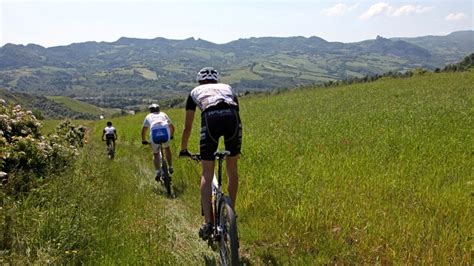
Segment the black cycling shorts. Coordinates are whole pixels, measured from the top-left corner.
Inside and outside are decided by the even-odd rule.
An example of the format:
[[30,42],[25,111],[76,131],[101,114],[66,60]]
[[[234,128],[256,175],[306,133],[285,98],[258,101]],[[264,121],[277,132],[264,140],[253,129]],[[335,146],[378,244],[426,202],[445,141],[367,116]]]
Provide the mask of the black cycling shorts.
[[201,120],[200,143],[200,153],[203,160],[214,160],[215,158],[214,153],[217,151],[219,138],[223,135],[224,139],[225,149],[230,152],[230,156],[235,156],[241,153],[242,135],[242,129],[240,117],[238,112],[235,108],[225,105],[223,108],[221,104],[217,109],[206,110],[202,113]]
[[106,139],[106,143],[107,147],[111,142],[114,144],[115,144],[115,135],[113,134],[107,134],[106,136],[105,134]]

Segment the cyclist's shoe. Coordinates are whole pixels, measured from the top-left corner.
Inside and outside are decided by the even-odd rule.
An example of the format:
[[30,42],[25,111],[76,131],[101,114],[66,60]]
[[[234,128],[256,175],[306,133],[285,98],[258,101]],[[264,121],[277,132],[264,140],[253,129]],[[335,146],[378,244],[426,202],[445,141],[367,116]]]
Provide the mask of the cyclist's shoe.
[[161,171],[157,171],[155,178],[156,181],[158,182],[162,182],[162,178]]
[[212,224],[210,223],[204,223],[199,230],[199,237],[203,240],[207,240],[211,238],[212,232]]
[[169,174],[173,174],[174,170],[173,166],[169,166],[169,170],[168,168]]

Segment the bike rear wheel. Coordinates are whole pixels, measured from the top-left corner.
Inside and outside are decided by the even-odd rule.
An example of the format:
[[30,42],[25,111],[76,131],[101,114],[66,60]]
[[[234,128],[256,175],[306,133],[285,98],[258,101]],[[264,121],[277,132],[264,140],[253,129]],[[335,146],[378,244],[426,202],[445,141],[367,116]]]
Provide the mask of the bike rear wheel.
[[114,159],[114,155],[115,153],[114,148],[112,144],[109,144],[107,148],[107,152],[109,160],[110,159]]
[[166,160],[163,160],[162,165],[163,182],[167,193],[169,196],[173,196],[172,195],[171,177],[168,170],[168,166]]
[[221,261],[222,265],[239,265],[239,246],[237,226],[236,216],[234,211],[229,197],[224,197],[221,201],[219,205],[218,229],[219,235],[219,245]]

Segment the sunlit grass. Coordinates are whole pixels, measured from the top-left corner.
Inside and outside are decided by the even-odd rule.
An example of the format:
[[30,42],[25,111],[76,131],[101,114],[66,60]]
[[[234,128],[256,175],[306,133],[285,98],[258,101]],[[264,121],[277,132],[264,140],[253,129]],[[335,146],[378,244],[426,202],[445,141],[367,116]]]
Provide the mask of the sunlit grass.
[[270,98],[255,98],[244,102],[242,108],[244,138],[238,211],[242,238],[250,250],[258,250],[262,257],[272,256],[288,262],[298,258],[302,261],[357,263],[395,262],[426,263],[466,263],[470,261],[469,240],[473,226],[471,215],[473,208],[471,201],[472,184],[472,106],[474,75],[470,73],[418,76],[411,79],[385,79],[377,82],[322,90],[290,92]]
[[[408,79],[385,78],[376,82],[334,88],[297,90],[270,96],[256,96],[240,99],[244,136],[240,167],[240,187],[236,206],[242,255],[247,260],[256,264],[406,264],[471,265],[473,214],[472,194],[474,181],[472,175],[474,72],[463,73],[418,75]],[[141,145],[140,131],[145,113],[112,119],[118,135],[116,160],[106,159],[105,144],[99,140],[106,121],[90,122],[89,143],[77,160],[75,168],[35,191],[18,206],[6,213],[11,219],[16,238],[15,251],[8,252],[7,262],[21,264],[77,264],[202,264],[214,260],[216,255],[196,235],[201,221],[199,199],[200,166],[194,162],[177,158],[184,115],[184,109],[163,110],[171,117],[177,129],[172,145],[175,169],[173,180],[178,199],[168,200],[154,182],[150,147]],[[189,149],[195,153],[199,148],[199,116],[197,112]],[[0,262],[5,262],[5,253],[0,253]],[[3,202],[4,206],[12,206],[13,202]]]

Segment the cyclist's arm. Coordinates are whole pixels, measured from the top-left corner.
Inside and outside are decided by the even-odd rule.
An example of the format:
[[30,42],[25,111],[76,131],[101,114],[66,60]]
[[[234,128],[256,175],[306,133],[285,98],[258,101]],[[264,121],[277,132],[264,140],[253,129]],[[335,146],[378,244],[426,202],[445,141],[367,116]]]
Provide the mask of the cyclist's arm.
[[104,141],[105,131],[104,129],[101,137],[102,141]]
[[237,105],[237,111],[239,111],[239,103],[237,95],[234,91],[233,93],[233,99]]
[[119,139],[118,138],[117,132],[118,131],[114,130],[115,140]]
[[175,128],[173,124],[169,124],[170,132],[171,136],[174,136]]
[[148,127],[143,126],[142,128],[141,135],[142,142],[147,141],[146,134],[147,136],[146,132],[147,134]]
[[186,110],[184,127],[182,135],[181,148],[181,150],[187,150],[188,146],[188,141],[191,133],[194,117],[195,111],[197,106],[190,94],[189,94],[187,99],[186,101],[186,105],[185,110]]
[[174,136],[175,128],[171,120],[168,115],[164,113],[165,116],[170,130],[170,135],[173,137]]
[[194,118],[195,110],[188,110],[186,111],[185,120],[184,129],[183,129],[181,145],[181,150],[187,150],[188,146],[188,142],[191,132]]

